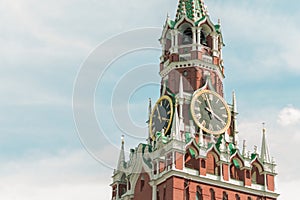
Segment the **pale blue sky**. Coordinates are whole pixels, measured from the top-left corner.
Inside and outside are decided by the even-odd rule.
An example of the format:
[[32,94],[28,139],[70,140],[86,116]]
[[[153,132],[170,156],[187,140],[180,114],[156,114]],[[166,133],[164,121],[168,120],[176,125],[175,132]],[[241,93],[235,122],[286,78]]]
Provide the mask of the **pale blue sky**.
[[[147,1],[129,0],[125,1],[81,0],[42,1],[34,0],[1,0],[0,5],[0,71],[1,111],[0,120],[1,124],[0,133],[0,198],[8,200],[27,200],[54,199],[59,200],[110,199],[110,190],[109,186],[112,170],[101,165],[88,154],[82,146],[77,135],[72,112],[72,101],[73,85],[82,63],[97,46],[112,36],[133,29],[147,27],[162,27],[168,12],[173,19],[177,5],[177,0],[157,0]],[[252,151],[254,143],[260,146],[262,121],[267,123],[269,145],[271,154],[275,157],[279,166],[278,186],[282,195],[279,200],[294,199],[300,180],[297,162],[300,158],[297,148],[300,144],[300,94],[299,89],[300,67],[298,63],[300,48],[300,30],[299,26],[300,6],[298,1],[264,0],[238,1],[205,0],[213,22],[220,18],[225,42],[224,55],[226,75],[225,83],[226,99],[230,102],[232,89],[236,91],[238,101],[240,138],[248,140],[248,148]],[[102,144],[97,155],[113,165],[118,156],[112,146],[118,146],[121,133],[112,120],[110,105],[113,85],[133,67],[152,63],[154,75],[159,81],[158,73],[159,51],[149,50],[132,53],[121,58],[111,66],[106,82],[100,83],[96,92],[96,115],[100,118],[104,111],[108,116],[102,123],[112,144]],[[152,97],[155,101],[158,94],[158,88],[155,84],[135,91],[129,103],[129,110],[133,122],[142,127],[147,116],[147,105],[148,97]],[[133,148],[139,140],[126,137],[126,149]],[[129,102],[125,101],[117,109],[122,110]],[[152,40],[157,41],[159,36],[154,35]],[[141,137],[147,132],[134,135]],[[136,78],[143,79],[143,75]]]

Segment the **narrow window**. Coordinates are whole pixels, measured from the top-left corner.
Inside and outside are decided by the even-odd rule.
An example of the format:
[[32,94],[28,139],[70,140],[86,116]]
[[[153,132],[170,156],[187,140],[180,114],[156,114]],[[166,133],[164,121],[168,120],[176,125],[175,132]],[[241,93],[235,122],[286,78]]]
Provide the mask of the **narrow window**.
[[228,200],[228,195],[224,190],[223,195],[223,196],[222,200]]
[[163,198],[163,200],[166,200],[166,187],[164,187]]
[[199,186],[197,186],[196,196],[196,200],[203,200],[202,188]]
[[240,200],[240,197],[237,193],[235,196],[236,200]]
[[216,200],[215,196],[215,192],[211,187],[210,192],[211,196],[211,200]]
[[145,183],[144,176],[141,177],[140,187],[140,191],[144,191],[143,190]]
[[185,200],[189,200],[190,199],[189,192],[189,182],[186,180],[184,184],[185,188]]

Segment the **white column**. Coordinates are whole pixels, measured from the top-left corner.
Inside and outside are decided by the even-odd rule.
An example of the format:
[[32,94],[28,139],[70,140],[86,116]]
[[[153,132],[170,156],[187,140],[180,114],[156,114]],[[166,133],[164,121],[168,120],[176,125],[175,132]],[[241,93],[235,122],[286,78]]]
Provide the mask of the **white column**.
[[223,163],[220,163],[220,180],[223,181],[224,180],[223,177]]
[[174,37],[174,31],[171,31],[171,44],[170,53],[173,53],[174,49],[174,42],[175,44]]
[[178,53],[178,31],[176,30],[174,30],[175,39],[175,43],[174,47],[175,45],[174,52],[174,53]]
[[155,183],[153,183],[152,190],[152,200],[156,200],[157,198],[157,185],[156,187]]
[[265,191],[268,191],[267,180],[267,176],[265,172],[264,175],[264,181]]
[[218,56],[218,36],[214,33],[212,34],[213,42],[213,56]]
[[193,43],[192,50],[195,51],[196,49],[197,40],[197,36],[196,31],[197,31],[195,27],[192,27],[193,39]]
[[119,200],[119,184],[117,184],[117,189],[116,196],[116,200]]
[[201,45],[201,29],[203,28],[199,27],[198,26],[197,33],[197,46],[199,47],[197,47],[200,52],[201,48],[200,50]]

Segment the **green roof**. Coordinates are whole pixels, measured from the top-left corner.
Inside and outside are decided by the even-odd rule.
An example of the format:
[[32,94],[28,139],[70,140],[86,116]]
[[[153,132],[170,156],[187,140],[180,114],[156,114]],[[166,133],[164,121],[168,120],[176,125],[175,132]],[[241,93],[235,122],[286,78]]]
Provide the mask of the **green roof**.
[[176,21],[178,21],[185,15],[190,19],[196,22],[197,21],[201,18],[201,19],[207,15],[207,11],[205,6],[203,0],[179,0],[178,8],[177,10]]

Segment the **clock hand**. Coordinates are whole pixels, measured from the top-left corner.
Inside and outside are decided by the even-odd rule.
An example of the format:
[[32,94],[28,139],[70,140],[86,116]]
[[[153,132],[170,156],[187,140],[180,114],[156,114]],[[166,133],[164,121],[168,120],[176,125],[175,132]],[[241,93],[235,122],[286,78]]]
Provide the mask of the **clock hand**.
[[162,121],[162,120],[159,110],[158,106],[157,108],[156,108],[158,113],[158,117],[161,123]]
[[164,117],[163,117],[160,119],[167,121],[168,121],[170,120]]
[[226,125],[226,122],[219,117],[219,116],[214,113],[212,113],[216,119],[220,121],[223,125]]
[[213,113],[213,111],[209,100],[207,96],[207,94],[205,94],[205,99],[209,108],[211,113]]
[[211,120],[213,118],[213,114],[214,114],[212,110],[207,107],[204,109],[209,112],[209,116]]

